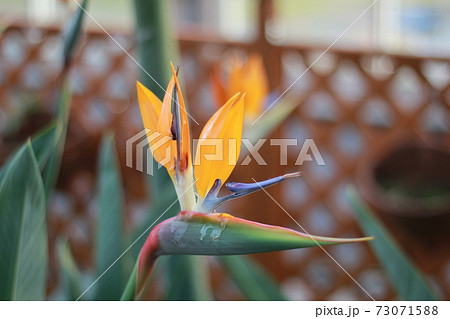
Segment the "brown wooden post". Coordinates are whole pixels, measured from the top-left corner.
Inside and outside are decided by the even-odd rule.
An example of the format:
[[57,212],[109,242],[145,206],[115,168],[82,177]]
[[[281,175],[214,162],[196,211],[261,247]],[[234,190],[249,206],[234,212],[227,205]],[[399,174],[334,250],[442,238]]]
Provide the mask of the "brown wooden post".
[[267,22],[274,18],[274,4],[273,0],[260,0],[259,7],[258,35],[255,44],[256,49],[261,53],[263,57],[266,70],[268,74],[270,87],[272,90],[280,86],[281,82],[281,57],[280,50],[269,42],[266,37],[266,30]]

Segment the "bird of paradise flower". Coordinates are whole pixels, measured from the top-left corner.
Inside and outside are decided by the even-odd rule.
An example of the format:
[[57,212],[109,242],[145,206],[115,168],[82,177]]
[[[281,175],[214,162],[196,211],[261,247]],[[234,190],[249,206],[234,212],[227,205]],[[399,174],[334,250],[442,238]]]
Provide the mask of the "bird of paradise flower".
[[[149,139],[150,148],[156,161],[165,167],[171,178],[176,190],[181,209],[178,215],[162,222],[153,228],[145,242],[138,259],[135,287],[136,296],[140,294],[148,279],[157,258],[162,255],[235,255],[267,252],[324,245],[328,245],[366,241],[369,237],[362,238],[342,239],[327,237],[313,236],[282,227],[267,225],[235,217],[227,213],[217,213],[216,208],[225,201],[241,197],[280,182],[288,178],[297,177],[300,173],[292,173],[255,183],[239,183],[229,182],[224,185],[231,193],[220,198],[219,191],[222,185],[229,177],[239,157],[244,119],[244,104],[245,94],[237,93],[225,102],[206,123],[200,135],[195,154],[194,161],[191,151],[191,141],[188,117],[176,70],[172,67],[173,75],[168,85],[163,101],[159,100],[155,94],[138,82],[137,87],[139,104],[144,125],[148,132],[157,132],[160,138]],[[207,155],[217,152],[218,144],[214,142],[219,141],[222,156],[218,159],[209,160]],[[171,154],[169,162],[166,154]]]
[[263,63],[262,57],[254,53],[250,55],[245,63],[240,59],[234,56],[228,59],[228,71],[224,77],[223,74],[225,68],[223,64],[218,64],[214,66],[211,75],[211,82],[214,95],[218,107],[222,106],[227,100],[235,94],[240,91],[246,92],[245,107],[245,120],[249,122],[255,120],[264,110],[269,93],[269,87],[267,75]]
[[276,89],[271,91],[269,87],[269,79],[264,64],[262,56],[256,53],[252,53],[245,59],[232,52],[226,59],[216,64],[212,67],[210,75],[213,97],[217,107],[221,106],[239,91],[246,92],[245,103],[243,137],[253,142],[257,142],[261,138],[265,138],[301,104],[303,97],[286,90],[282,93]]

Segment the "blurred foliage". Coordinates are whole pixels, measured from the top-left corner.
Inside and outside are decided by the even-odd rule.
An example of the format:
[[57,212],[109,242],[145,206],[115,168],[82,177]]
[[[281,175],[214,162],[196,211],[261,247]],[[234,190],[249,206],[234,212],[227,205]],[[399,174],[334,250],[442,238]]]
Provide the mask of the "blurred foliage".
[[98,209],[96,252],[96,263],[97,267],[96,274],[99,276],[106,272],[99,281],[97,285],[97,300],[118,300],[122,294],[125,284],[124,261],[123,257],[119,259],[125,248],[125,242],[123,225],[125,224],[124,211],[125,206],[124,192],[121,180],[117,156],[114,145],[114,135],[109,134],[104,137],[100,148],[100,152],[98,164],[98,192],[97,197]]
[[45,198],[44,187],[40,173],[38,163],[34,154],[31,143],[27,142],[14,156],[9,163],[5,173],[0,182],[0,218],[1,222],[0,233],[0,283],[0,300],[44,300],[47,277],[48,257],[46,222],[45,215]]
[[[60,94],[57,100],[57,113],[54,123],[36,134],[11,156],[0,170],[0,237],[3,243],[0,247],[0,252],[2,284],[0,290],[0,300],[45,300],[45,291],[47,280],[48,256],[46,222],[46,200],[52,192],[58,176],[64,145],[70,110],[70,104],[71,94],[63,79]],[[69,62],[81,30],[81,22],[74,24],[72,19],[69,23],[69,30],[65,32],[64,41],[71,44],[69,50],[65,50],[65,60]],[[80,8],[73,19],[80,19]],[[62,72],[64,78],[67,69],[63,68]],[[75,280],[62,280],[68,284]],[[65,267],[70,264],[66,257]]]
[[82,291],[80,279],[81,279],[81,275],[77,267],[76,263],[72,254],[70,248],[68,241],[58,240],[56,244],[58,263],[60,274],[60,279],[61,285],[63,292],[63,299],[68,300],[75,300],[81,295]]
[[72,60],[75,50],[77,44],[80,38],[81,34],[80,30],[81,30],[85,13],[87,6],[88,0],[83,0],[80,6],[72,17],[69,21],[67,26],[63,33],[63,67],[64,69],[68,68]]
[[276,282],[260,265],[247,256],[222,256],[217,258],[220,262],[229,273],[236,285],[248,300],[277,301],[287,300],[286,296],[280,291]]
[[355,211],[360,226],[366,236],[374,236],[375,240],[371,241],[370,245],[382,267],[383,267],[400,299],[409,301],[420,300],[437,300],[429,286],[424,276],[419,269],[414,263],[406,254],[386,228],[374,213],[361,200],[353,187],[347,188],[347,195],[351,204]]

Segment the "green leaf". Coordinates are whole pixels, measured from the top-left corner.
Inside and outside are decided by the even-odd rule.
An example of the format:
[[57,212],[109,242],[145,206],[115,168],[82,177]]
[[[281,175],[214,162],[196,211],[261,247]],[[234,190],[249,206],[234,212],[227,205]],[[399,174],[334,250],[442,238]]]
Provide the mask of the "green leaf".
[[85,11],[87,6],[87,0],[84,0],[70,19],[63,33],[63,41],[64,47],[63,45],[64,61],[64,68],[66,68],[70,65],[73,55],[81,34],[81,30],[83,22],[83,19],[85,15]]
[[268,225],[246,220],[229,215],[216,213],[206,214],[194,212],[181,212],[179,215],[158,225],[156,229],[158,237],[158,255],[167,255],[187,254],[192,255],[232,255],[260,253],[299,248],[357,242],[370,240],[372,238],[359,238],[343,239],[308,235],[286,228]]
[[58,240],[56,244],[58,262],[59,266],[60,276],[60,280],[63,290],[64,296],[66,300],[75,300],[82,294],[82,289],[80,284],[81,280],[81,276],[71,252],[69,244],[66,240]]
[[46,224],[45,217],[45,198],[43,185],[38,165],[31,146],[30,141],[16,153],[7,170],[0,188],[0,300],[43,300],[45,296],[48,257]]
[[53,123],[42,130],[35,135],[31,138],[31,142],[34,153],[41,171],[44,169],[54,148],[56,147],[60,132],[56,123]]
[[[63,85],[58,104],[58,114],[55,122],[37,133],[32,137],[31,142],[37,161],[42,173],[46,198],[48,198],[52,192],[57,180],[64,147],[70,109],[70,105],[71,95],[69,87],[66,83],[65,85]],[[2,183],[2,179],[11,161],[9,159],[3,166],[0,172],[0,184]]]
[[416,300],[437,300],[420,271],[410,258],[407,256],[393,237],[388,231],[375,214],[360,200],[356,191],[353,187],[348,187],[346,191],[349,200],[357,215],[358,222],[364,233],[368,236],[374,236],[375,240],[371,241],[370,245],[380,263],[388,275],[393,286],[401,299],[409,301]]
[[49,158],[45,169],[43,173],[43,178],[46,196],[48,199],[51,194],[58,178],[66,136],[70,111],[71,99],[72,94],[71,93],[70,87],[66,79],[67,72],[73,55],[80,38],[83,19],[88,0],[84,0],[78,10],[70,19],[66,28],[63,33],[63,52],[64,58],[63,73],[60,94],[58,103],[57,118],[57,128],[59,136],[55,147]]
[[124,196],[118,159],[114,144],[114,136],[110,134],[104,137],[102,141],[98,166],[99,177],[98,180],[98,219],[96,248],[97,254],[97,275],[99,276],[114,263],[114,264],[103,276],[97,283],[97,299],[102,300],[119,300],[125,285],[124,270],[123,260],[114,261],[124,252],[124,232],[123,228],[124,222]]
[[[37,133],[31,138],[31,142],[34,153],[41,171],[43,170],[56,143],[58,137],[56,124],[51,124]],[[6,162],[3,166],[0,171],[0,180],[2,179],[6,172],[10,164],[16,153],[14,153]]]
[[61,163],[67,131],[71,99],[71,92],[67,83],[62,86],[62,90],[60,93],[60,97],[58,107],[58,113],[56,121],[56,129],[57,139],[46,163],[42,175],[46,195],[47,199],[51,195],[57,180]]
[[300,103],[299,99],[292,96],[284,96],[274,105],[265,113],[254,123],[250,122],[245,124],[243,134],[243,138],[249,139],[252,143],[256,143],[259,139],[264,138],[270,135],[296,108]]
[[57,181],[63,153],[67,130],[69,115],[70,113],[71,95],[70,87],[66,80],[67,71],[76,47],[79,41],[86,6],[88,1],[84,0],[78,10],[70,19],[66,28],[63,33],[63,55],[64,61],[60,95],[57,106],[58,106],[56,119],[57,123],[58,138],[55,146],[49,158],[43,173],[43,179],[46,196],[48,199],[51,194]]
[[248,256],[218,256],[217,258],[224,267],[229,273],[234,282],[247,299],[252,300],[270,301],[287,300],[287,299],[279,289],[275,280],[256,262]]

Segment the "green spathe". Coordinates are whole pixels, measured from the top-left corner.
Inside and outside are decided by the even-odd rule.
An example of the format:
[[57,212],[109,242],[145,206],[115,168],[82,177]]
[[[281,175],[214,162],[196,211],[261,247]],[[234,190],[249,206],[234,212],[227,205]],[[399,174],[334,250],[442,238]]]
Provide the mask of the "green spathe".
[[370,237],[361,238],[343,239],[315,236],[298,232],[287,228],[263,224],[235,217],[231,215],[219,213],[205,214],[194,212],[183,212],[161,224],[158,230],[158,255],[173,255],[180,254],[203,255],[229,255],[252,254],[299,248],[357,242],[370,240]]

